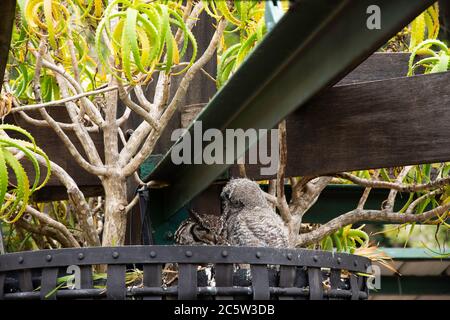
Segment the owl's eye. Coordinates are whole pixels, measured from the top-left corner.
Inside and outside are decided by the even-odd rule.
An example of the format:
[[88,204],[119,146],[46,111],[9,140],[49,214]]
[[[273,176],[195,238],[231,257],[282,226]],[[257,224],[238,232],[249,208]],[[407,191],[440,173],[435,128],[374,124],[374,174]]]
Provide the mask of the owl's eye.
[[225,190],[221,192],[220,197],[224,200],[230,200],[230,198],[231,192],[229,190]]
[[230,202],[236,207],[244,207],[244,203],[239,199],[233,198],[234,199],[230,199]]

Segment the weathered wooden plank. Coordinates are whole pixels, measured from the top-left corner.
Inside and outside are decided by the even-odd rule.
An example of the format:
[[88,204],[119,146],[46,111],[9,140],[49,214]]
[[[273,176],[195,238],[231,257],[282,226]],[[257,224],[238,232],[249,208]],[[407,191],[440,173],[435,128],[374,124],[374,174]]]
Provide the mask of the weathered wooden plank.
[[353,84],[363,82],[381,80],[403,77],[407,75],[408,69],[409,53],[375,53],[349,74],[336,85],[342,85]]
[[3,0],[2,3],[1,17],[0,30],[0,80],[3,81],[4,73],[7,61],[11,39],[12,30],[14,18],[15,14],[16,0]]
[[[345,171],[447,161],[450,160],[450,148],[448,144],[450,137],[450,115],[448,111],[450,96],[448,89],[450,73],[425,75],[333,87],[289,116],[287,120],[288,159],[287,168],[287,176],[318,175]],[[247,165],[247,174],[254,179],[268,179],[261,176],[257,165]]]
[[448,0],[440,0],[439,3],[440,16],[441,28],[439,36],[439,39],[444,40],[450,40],[450,4]]

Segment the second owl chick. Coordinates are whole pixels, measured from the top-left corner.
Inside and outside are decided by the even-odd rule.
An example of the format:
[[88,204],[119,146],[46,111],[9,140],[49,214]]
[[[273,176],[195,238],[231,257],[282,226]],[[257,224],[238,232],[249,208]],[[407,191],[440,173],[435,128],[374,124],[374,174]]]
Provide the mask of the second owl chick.
[[262,191],[257,183],[248,179],[239,178],[230,180],[221,193],[223,212],[225,216],[228,241],[230,245],[241,246],[251,246],[266,247],[285,248],[289,247],[289,233],[287,228],[281,218],[271,207],[268,203]]

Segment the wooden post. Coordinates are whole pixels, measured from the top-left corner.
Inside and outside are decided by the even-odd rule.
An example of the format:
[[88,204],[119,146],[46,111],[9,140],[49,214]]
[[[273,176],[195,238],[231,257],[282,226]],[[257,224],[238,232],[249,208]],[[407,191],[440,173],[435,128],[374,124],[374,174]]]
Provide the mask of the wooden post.
[[[191,83],[188,91],[181,102],[178,109],[164,131],[153,151],[153,155],[164,154],[170,149],[174,142],[170,139],[171,135],[174,130],[182,127],[186,127],[208,102],[212,98],[216,91],[216,85],[204,72],[198,72]],[[198,46],[198,57],[202,54],[208,46],[215,30],[213,26],[214,20],[203,12],[193,30]],[[136,205],[130,214],[128,221],[126,244],[140,244],[141,240],[141,221],[139,208]],[[216,73],[217,64],[216,59],[212,59],[203,69],[213,77]],[[171,95],[173,96],[184,74],[183,74],[172,79],[171,88]],[[134,191],[136,188],[137,184],[129,181],[128,185],[129,199],[134,196]],[[214,213],[220,208],[220,202],[218,198],[217,200],[210,204]],[[133,115],[132,120],[132,124],[136,125],[140,119]],[[194,203],[203,203],[206,197],[199,196],[201,198]],[[154,93],[154,87],[150,87],[149,94],[150,98]],[[195,204],[193,208],[198,211],[199,209]],[[192,54],[188,50],[187,57]],[[207,197],[209,199],[213,197]]]
[[439,2],[440,14],[441,26],[441,30],[439,38],[442,40],[446,40],[450,43],[450,4],[448,0],[440,0]]
[[0,254],[5,254],[5,249],[3,240],[2,223],[0,220]]

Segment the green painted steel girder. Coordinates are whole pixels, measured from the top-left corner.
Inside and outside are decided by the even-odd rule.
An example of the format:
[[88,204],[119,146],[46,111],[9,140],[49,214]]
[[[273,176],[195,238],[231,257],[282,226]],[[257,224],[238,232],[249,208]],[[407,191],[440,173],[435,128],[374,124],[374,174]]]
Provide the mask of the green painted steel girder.
[[377,290],[370,290],[370,296],[377,295],[413,295],[417,296],[426,295],[449,295],[450,291],[449,278],[444,276],[390,276],[381,278],[381,289]]
[[[284,118],[323,90],[335,84],[363,61],[435,1],[431,0],[298,0],[257,47],[228,82],[214,97],[197,118],[197,121],[202,121],[203,129],[214,128],[222,130],[228,129],[271,129]],[[150,203],[160,202],[156,205],[157,210],[151,210],[153,219],[158,215],[157,219],[169,217],[186,204],[215,180],[229,165],[184,164],[175,166],[171,160],[171,148],[153,172],[144,180],[162,180],[169,183],[169,187],[159,190],[156,196],[151,197]],[[379,6],[381,15],[381,29],[370,30],[367,26],[368,8],[374,5]],[[240,154],[235,154],[236,160],[246,151],[242,149]],[[187,129],[193,135],[193,124]]]
[[415,261],[422,260],[437,260],[435,259],[442,260],[450,260],[450,253],[444,254],[440,254],[434,253],[439,251],[439,249],[436,249],[432,251],[426,249],[420,248],[379,248],[384,252],[393,259],[396,260],[406,261],[411,260]]

